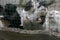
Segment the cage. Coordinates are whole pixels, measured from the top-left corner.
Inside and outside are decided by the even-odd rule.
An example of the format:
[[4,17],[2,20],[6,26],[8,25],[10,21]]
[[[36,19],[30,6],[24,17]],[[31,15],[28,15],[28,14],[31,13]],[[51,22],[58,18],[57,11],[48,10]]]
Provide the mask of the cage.
[[[0,30],[0,40],[60,40],[60,33],[54,32],[50,30],[48,31],[42,30],[26,30],[17,28],[13,28],[1,27]],[[30,0],[0,0],[0,5],[2,5],[4,7],[7,3],[11,3],[17,5],[18,9],[17,7],[17,9],[19,14],[21,13],[19,12],[21,12],[23,8],[22,9],[19,5],[18,7],[19,4],[20,6],[22,2],[23,4],[22,5],[24,5],[26,4],[24,3],[29,1]],[[60,11],[59,6],[60,8],[60,3],[59,5],[60,0],[56,0],[56,1],[57,2],[52,5],[48,7],[48,10],[56,10]],[[27,28],[29,29],[31,27]],[[33,0],[35,1],[37,0]],[[2,21],[4,21],[3,19]],[[41,1],[42,0],[40,0],[40,1]],[[57,19],[57,21],[58,21],[58,20]],[[36,25],[37,25],[37,24],[36,23]],[[38,23],[38,25],[39,25],[39,24]],[[32,25],[31,24],[31,26],[32,26]],[[41,29],[42,29],[42,28],[41,27]]]

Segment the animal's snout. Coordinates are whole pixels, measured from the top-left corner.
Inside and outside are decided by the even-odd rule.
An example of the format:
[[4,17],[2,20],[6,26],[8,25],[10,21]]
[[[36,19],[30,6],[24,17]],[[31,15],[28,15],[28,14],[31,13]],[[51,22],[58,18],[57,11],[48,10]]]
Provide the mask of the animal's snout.
[[49,19],[50,19],[54,18],[54,14],[49,14]]
[[37,23],[41,23],[42,21],[42,19],[41,18],[37,18]]

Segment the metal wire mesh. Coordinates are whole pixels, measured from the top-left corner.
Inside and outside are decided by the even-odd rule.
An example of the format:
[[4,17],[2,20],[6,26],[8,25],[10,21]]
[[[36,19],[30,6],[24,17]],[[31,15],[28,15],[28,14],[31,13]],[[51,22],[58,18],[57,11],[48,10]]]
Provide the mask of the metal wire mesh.
[[[6,40],[7,39],[7,40],[12,40],[13,39],[13,40],[60,40],[60,38],[57,38],[58,37],[52,36],[51,37],[47,35],[43,35],[43,34],[31,35],[31,34],[26,35],[26,34],[23,34],[21,35],[21,34],[17,33],[16,34],[14,38],[14,32],[12,34],[9,34],[10,32],[8,33],[9,35],[8,35],[10,38],[7,38],[7,36],[6,37],[4,36],[5,34],[3,35],[2,33],[5,33],[1,31],[2,36],[3,35],[1,38],[1,40]],[[20,0],[0,0],[0,5],[2,5],[5,6],[5,4],[7,4],[7,3],[12,3],[12,4],[15,4],[17,5],[20,4]],[[54,4],[48,7],[49,10],[59,10],[60,11],[60,0],[56,0],[56,3],[53,4]],[[18,11],[19,13],[20,14],[21,10],[18,8],[20,11]],[[13,38],[10,35],[12,35],[13,36]],[[17,34],[18,36],[16,36]],[[33,0],[36,1],[36,0]],[[19,30],[17,29],[17,30]],[[40,36],[40,35],[42,35]],[[16,39],[15,38],[16,37]],[[26,0],[27,1],[27,0]],[[58,20],[57,21],[58,21]],[[37,25],[37,24],[36,24]],[[38,24],[39,25],[39,24]],[[32,26],[32,25],[31,25]],[[58,26],[57,26],[58,27]],[[28,28],[29,29],[29,28]],[[32,29],[32,28],[31,28]],[[13,30],[13,29],[12,29]],[[12,35],[13,34],[13,35]],[[19,34],[19,35],[18,34]],[[36,38],[36,39],[35,39]]]

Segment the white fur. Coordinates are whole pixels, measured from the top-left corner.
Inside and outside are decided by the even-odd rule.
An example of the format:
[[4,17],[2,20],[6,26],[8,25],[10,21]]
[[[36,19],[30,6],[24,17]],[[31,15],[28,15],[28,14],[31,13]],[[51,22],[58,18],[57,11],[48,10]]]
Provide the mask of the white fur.
[[[59,16],[60,12],[59,11],[53,10],[52,11],[48,11],[50,12],[46,15],[46,19],[44,25],[46,27],[46,31],[47,30],[53,29],[51,30],[54,31],[58,28],[58,31],[60,31],[60,14]],[[54,17],[51,19],[49,19],[49,17]],[[51,13],[52,15],[53,16],[50,15]]]
[[[26,11],[23,9],[20,15],[21,15],[21,26],[23,26],[23,21],[26,20],[26,15],[30,21],[33,22],[35,19],[36,21],[36,18],[40,17],[41,13],[42,8],[43,9],[46,9],[46,11],[44,11],[47,12],[47,10],[48,9],[43,6],[42,5],[39,9],[37,8],[39,4],[34,2],[35,1],[31,1],[34,3],[31,4],[35,5],[30,9],[32,10]],[[35,11],[33,13],[32,11],[35,9]],[[46,14],[44,12],[44,15]],[[37,6],[37,4],[38,4],[38,5]]]
[[[41,13],[41,10],[45,8],[43,7],[41,7],[41,8],[37,10],[36,8],[34,13],[31,11],[25,11],[24,8],[21,14],[21,22],[22,24],[20,25],[23,25],[23,21],[26,20],[26,15],[30,21],[33,22],[35,19],[36,21],[36,18],[40,17]],[[44,15],[46,14],[44,13],[43,13]],[[46,12],[46,11],[45,10],[45,12]]]
[[[1,20],[0,21],[0,27],[4,27],[4,26]],[[0,14],[0,19],[4,17],[5,16],[1,16]]]

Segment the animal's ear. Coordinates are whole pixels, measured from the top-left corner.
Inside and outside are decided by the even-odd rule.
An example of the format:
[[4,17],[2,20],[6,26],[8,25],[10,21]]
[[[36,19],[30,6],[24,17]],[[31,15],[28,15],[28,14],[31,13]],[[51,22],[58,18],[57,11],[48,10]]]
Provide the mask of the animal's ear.
[[4,9],[3,8],[0,4],[0,9]]
[[5,8],[11,5],[12,4],[7,4],[6,3]]
[[15,10],[17,7],[15,4],[14,6]]
[[9,9],[9,8],[11,4],[6,4],[5,6],[5,10]]
[[3,9],[3,8],[0,4],[0,11],[4,10]]
[[5,7],[5,9],[10,10],[16,10],[17,6],[13,4],[6,4]]

